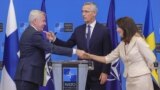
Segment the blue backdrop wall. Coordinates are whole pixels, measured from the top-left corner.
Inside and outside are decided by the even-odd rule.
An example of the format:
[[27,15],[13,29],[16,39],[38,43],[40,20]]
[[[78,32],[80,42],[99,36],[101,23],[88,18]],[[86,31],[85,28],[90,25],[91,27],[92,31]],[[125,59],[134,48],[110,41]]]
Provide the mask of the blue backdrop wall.
[[[84,2],[91,1],[95,2],[97,5],[99,9],[97,17],[97,20],[102,23],[106,23],[107,19],[108,11],[110,0],[46,0],[46,5],[48,21],[49,30],[52,31],[56,31],[57,33],[57,27],[60,26],[63,30],[63,23],[68,23],[66,22],[73,23],[73,28],[83,23],[83,19],[81,13],[81,8]],[[147,4],[147,0],[115,0],[116,14],[116,18],[122,17],[124,16],[128,16],[133,17],[137,24],[144,24],[146,11]],[[14,3],[17,20],[18,28],[20,28],[19,31],[20,34],[24,31],[20,29],[22,28],[25,23],[26,25],[28,21],[28,17],[30,10],[35,9],[40,9],[41,7],[42,0],[13,0]],[[3,55],[4,39],[6,24],[8,9],[9,4],[9,0],[0,0],[0,22],[2,22],[4,26],[3,32],[0,32],[0,58],[2,61]],[[153,21],[156,37],[156,42],[160,42],[160,36],[159,38],[160,33],[160,29],[159,31],[160,25],[160,14],[159,10],[160,6],[160,0],[150,0],[151,2],[153,17]],[[65,40],[66,39],[70,36],[72,32],[58,32],[57,36]],[[64,59],[64,57],[59,57],[57,58],[55,55],[55,59],[60,59]],[[65,59],[70,59],[71,58],[65,57]],[[158,58],[159,60],[159,56],[158,54]]]
[[[65,40],[69,38],[72,32],[59,32],[59,28],[63,30],[63,23],[73,23],[73,28],[83,23],[83,19],[81,14],[81,10],[83,3],[88,1],[92,1],[96,3],[99,9],[98,11],[97,20],[98,21],[102,23],[106,23],[107,19],[110,0],[46,0],[46,9],[48,21],[48,26],[50,31],[57,32],[57,36],[62,39]],[[124,16],[128,16],[134,18],[135,22],[138,24],[144,24],[146,11],[147,5],[147,1],[149,0],[115,0],[116,15],[116,19],[117,19]],[[20,36],[21,34],[28,23],[28,18],[29,12],[33,9],[39,9],[41,8],[42,0],[13,0],[14,3],[17,20],[17,24],[19,29]],[[6,25],[7,17],[8,12],[9,0],[0,0],[0,22],[2,22],[4,26],[3,31],[4,32],[0,32],[0,60],[4,59],[3,58],[3,54],[4,44]],[[160,41],[160,10],[159,12],[160,4],[160,0],[150,0],[153,17],[153,22],[155,33],[156,38],[156,42],[159,43]],[[71,58],[62,56],[55,55],[51,57],[54,60],[65,60],[76,59],[76,55]],[[160,60],[160,55],[158,52],[157,55],[157,59]]]

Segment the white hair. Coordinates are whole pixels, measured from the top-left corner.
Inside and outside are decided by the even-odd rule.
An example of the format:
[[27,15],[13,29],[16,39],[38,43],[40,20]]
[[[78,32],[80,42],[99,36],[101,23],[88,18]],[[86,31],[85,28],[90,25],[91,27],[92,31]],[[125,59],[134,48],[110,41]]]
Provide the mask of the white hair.
[[41,18],[41,15],[45,15],[46,14],[42,11],[38,10],[32,10],[30,13],[29,17],[29,21],[31,24],[33,20]]
[[98,11],[98,9],[95,3],[93,2],[86,2],[86,4],[85,2],[83,6],[87,5],[91,5],[93,7],[92,10],[93,8],[93,12],[94,10],[96,14]]

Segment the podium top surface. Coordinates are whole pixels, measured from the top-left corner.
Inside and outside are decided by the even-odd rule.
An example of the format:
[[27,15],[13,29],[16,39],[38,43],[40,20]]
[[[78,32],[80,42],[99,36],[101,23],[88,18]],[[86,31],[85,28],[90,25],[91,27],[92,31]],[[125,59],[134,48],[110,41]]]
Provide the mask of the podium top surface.
[[88,64],[88,61],[86,60],[62,60],[58,61],[52,61],[52,64]]

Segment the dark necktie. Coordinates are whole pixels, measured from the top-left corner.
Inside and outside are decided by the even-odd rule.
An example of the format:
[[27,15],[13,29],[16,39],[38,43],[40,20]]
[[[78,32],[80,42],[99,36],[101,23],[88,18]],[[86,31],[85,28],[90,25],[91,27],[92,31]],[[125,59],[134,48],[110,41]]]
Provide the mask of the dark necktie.
[[87,27],[88,28],[87,35],[87,49],[89,52],[89,44],[91,33],[91,28],[89,24]]
[[[91,26],[89,25],[86,27],[88,28],[87,35],[87,50],[89,53],[89,45],[91,34]],[[94,65],[93,61],[89,61],[88,65],[89,69],[90,70],[94,70]]]

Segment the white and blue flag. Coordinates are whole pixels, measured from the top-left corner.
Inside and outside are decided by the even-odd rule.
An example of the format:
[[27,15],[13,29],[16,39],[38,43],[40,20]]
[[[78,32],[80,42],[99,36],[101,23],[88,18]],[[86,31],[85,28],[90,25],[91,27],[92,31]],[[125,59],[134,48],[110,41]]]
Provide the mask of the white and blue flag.
[[13,80],[16,70],[16,69],[18,62],[18,49],[19,51],[18,44],[18,34],[17,25],[15,12],[13,2],[13,0],[10,0],[9,8],[8,13],[6,28],[5,38],[4,53],[3,60],[3,64],[2,75],[0,85],[0,90],[16,90],[16,86],[14,80]]

